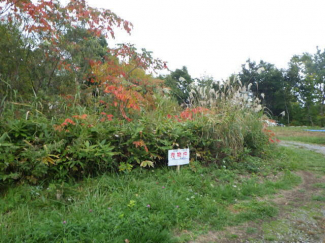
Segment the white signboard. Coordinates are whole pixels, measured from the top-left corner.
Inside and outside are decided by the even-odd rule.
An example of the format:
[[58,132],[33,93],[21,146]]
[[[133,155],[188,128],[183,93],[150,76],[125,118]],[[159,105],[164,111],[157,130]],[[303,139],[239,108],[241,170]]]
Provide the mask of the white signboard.
[[176,150],[168,150],[168,166],[175,166],[189,164],[190,153],[189,149],[178,149]]

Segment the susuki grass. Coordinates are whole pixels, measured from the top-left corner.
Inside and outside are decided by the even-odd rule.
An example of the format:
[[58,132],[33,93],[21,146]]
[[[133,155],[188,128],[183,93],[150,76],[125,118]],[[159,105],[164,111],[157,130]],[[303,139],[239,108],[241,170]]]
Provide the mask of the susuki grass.
[[[98,175],[105,171],[129,171],[146,161],[152,165],[159,166],[166,166],[166,153],[168,149],[191,147],[191,157],[205,164],[219,164],[225,161],[239,160],[246,154],[260,155],[268,146],[268,134],[264,133],[260,113],[253,112],[247,107],[242,109],[241,106],[224,104],[210,109],[202,107],[188,108],[182,111],[175,109],[170,109],[171,103],[160,99],[159,110],[143,111],[143,115],[129,122],[116,118],[112,115],[100,110],[95,112],[90,110],[84,109],[71,108],[70,115],[64,118],[60,116],[48,117],[44,114],[40,114],[15,107],[11,110],[6,110],[6,114],[0,125],[0,183],[7,184],[11,182],[27,181],[35,184],[45,180],[49,181],[54,179],[64,181],[82,178],[89,175]],[[16,114],[18,119],[11,119]],[[30,115],[25,119],[25,113]]]

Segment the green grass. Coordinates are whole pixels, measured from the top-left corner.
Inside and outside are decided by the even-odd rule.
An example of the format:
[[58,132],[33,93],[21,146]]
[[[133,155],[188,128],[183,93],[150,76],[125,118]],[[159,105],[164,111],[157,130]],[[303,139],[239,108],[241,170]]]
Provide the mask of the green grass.
[[280,153],[282,157],[281,161],[278,165],[278,166],[289,169],[290,170],[305,170],[314,171],[318,173],[325,174],[325,164],[324,155],[307,150],[303,149],[291,148],[283,147],[279,147],[278,149],[278,153]]
[[254,234],[258,232],[258,229],[253,227],[247,227],[246,232],[248,234]]
[[314,195],[312,198],[312,200],[325,202],[325,196],[319,195]]
[[[196,164],[196,173],[189,166],[183,166],[179,175],[174,168],[165,168],[149,170],[139,168],[128,174],[109,174],[96,178],[90,178],[78,183],[70,184],[54,184],[39,186],[22,185],[10,188],[2,192],[0,203],[0,242],[124,242],[126,238],[131,242],[185,242],[187,238],[181,235],[175,238],[175,233],[184,230],[189,230],[193,232],[206,232],[208,228],[221,229],[226,226],[240,224],[246,221],[269,218],[277,215],[277,207],[269,203],[256,201],[255,198],[276,193],[280,189],[289,189],[301,182],[299,177],[290,172],[290,170],[324,168],[324,160],[316,154],[305,150],[299,151],[287,148],[275,148],[272,158],[265,160],[249,157],[240,163],[229,164],[221,169],[214,166],[204,167]],[[278,180],[267,180],[267,175],[278,175]]]
[[324,138],[318,137],[306,137],[302,136],[292,137],[287,137],[279,136],[278,138],[279,140],[292,141],[301,142],[305,143],[316,144],[325,145],[325,132],[324,134]]
[[305,131],[309,129],[316,130],[320,130],[320,129],[324,130],[323,128],[317,127],[272,127],[274,128],[270,128],[276,133],[278,139],[283,140],[290,141],[294,141],[306,143],[316,144],[325,145],[325,132],[313,132]]
[[240,210],[240,213],[236,216],[236,221],[241,222],[249,221],[259,219],[263,219],[272,217],[277,215],[278,211],[276,207],[275,207],[269,203],[265,202],[259,202],[255,200],[252,200],[252,201],[241,203],[235,205],[235,208]]
[[315,183],[313,186],[317,188],[320,188],[325,189],[325,183]]

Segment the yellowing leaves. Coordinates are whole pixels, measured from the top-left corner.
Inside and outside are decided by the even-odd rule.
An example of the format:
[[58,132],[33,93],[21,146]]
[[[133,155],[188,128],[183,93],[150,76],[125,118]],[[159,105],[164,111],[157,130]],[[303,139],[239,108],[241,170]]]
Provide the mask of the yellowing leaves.
[[142,161],[140,165],[142,167],[152,167],[153,169],[154,165],[154,162],[147,160],[143,161]]
[[136,205],[136,201],[134,200],[130,200],[130,201],[127,206],[130,208],[132,208]]
[[42,158],[41,157],[41,162],[47,165],[52,164],[54,165],[55,164],[57,159],[59,159],[59,156],[52,154],[48,154],[48,155]]

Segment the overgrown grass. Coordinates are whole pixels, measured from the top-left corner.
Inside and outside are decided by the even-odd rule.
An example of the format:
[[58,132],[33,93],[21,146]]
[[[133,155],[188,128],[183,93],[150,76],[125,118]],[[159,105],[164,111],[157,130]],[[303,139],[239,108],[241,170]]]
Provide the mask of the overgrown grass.
[[[132,242],[184,242],[188,240],[187,236],[174,237],[174,233],[184,230],[201,231],[211,228],[220,229],[226,226],[239,224],[246,221],[273,217],[278,213],[275,206],[268,203],[255,201],[255,198],[275,193],[280,189],[288,189],[300,182],[300,178],[288,171],[294,168],[301,168],[296,160],[288,160],[287,156],[298,155],[296,150],[282,149],[276,149],[272,159],[264,160],[252,157],[248,157],[240,163],[227,163],[221,169],[215,166],[203,167],[198,163],[194,163],[191,167],[183,166],[179,175],[174,168],[165,168],[149,170],[140,168],[136,169],[129,173],[117,174],[107,174],[97,178],[90,178],[76,184],[54,184],[39,186],[20,185],[3,192],[0,204],[0,233],[2,242],[124,242],[125,238]],[[307,156],[298,161],[308,163]],[[273,179],[268,179],[271,174]],[[275,174],[278,180],[274,180]]]
[[319,130],[322,128],[318,127],[274,127],[272,129],[280,140],[293,141],[308,143],[325,145],[325,132],[315,132],[305,131],[310,129],[315,130]]
[[278,166],[282,166],[287,168],[290,170],[305,170],[314,171],[323,174],[325,174],[325,164],[324,155],[307,150],[294,148],[280,147],[278,151],[282,154],[283,158]]

